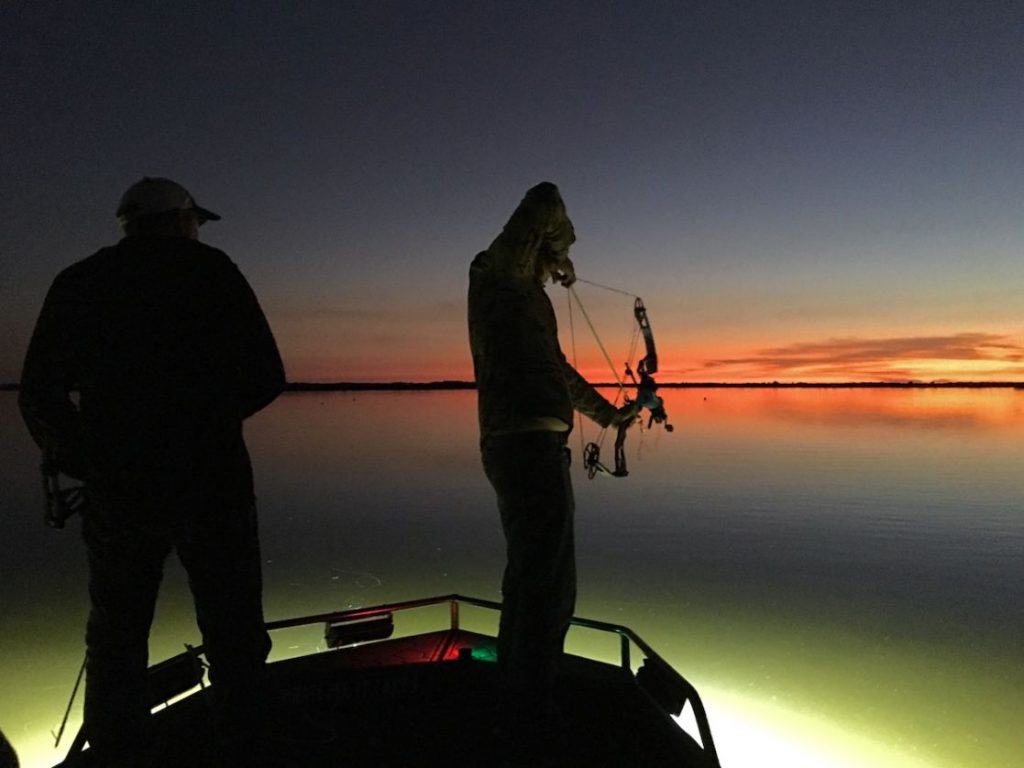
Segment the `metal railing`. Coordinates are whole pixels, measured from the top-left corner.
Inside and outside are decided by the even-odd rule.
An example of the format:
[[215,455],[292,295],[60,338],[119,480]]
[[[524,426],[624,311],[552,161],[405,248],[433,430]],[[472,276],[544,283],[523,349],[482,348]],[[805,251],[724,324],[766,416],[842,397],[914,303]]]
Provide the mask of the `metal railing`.
[[[620,666],[632,675],[631,643],[639,649],[648,663],[657,668],[660,674],[670,679],[691,705],[703,749],[706,757],[712,765],[719,765],[717,754],[706,713],[701,699],[694,686],[669,664],[628,626],[573,616],[571,625],[619,635]],[[446,603],[450,605],[450,629],[459,629],[459,603],[497,611],[501,611],[502,603],[453,593],[432,597],[266,622],[266,629],[272,631],[325,622],[340,622],[366,618]]]
[[[704,706],[695,688],[629,627],[580,617],[572,617],[571,625],[618,635],[620,640],[620,667],[633,676],[630,644],[635,645],[643,653],[646,663],[656,667],[660,675],[669,679],[691,705],[706,760],[712,766],[720,765]],[[439,596],[272,621],[265,624],[267,631],[274,631],[325,622],[343,622],[369,618],[419,608],[449,603],[449,629],[458,630],[460,623],[460,603],[500,612],[502,605],[498,602],[455,594]],[[87,738],[84,729],[80,729],[62,765],[67,766],[75,764]],[[203,652],[203,646],[198,646],[188,651],[192,657]]]

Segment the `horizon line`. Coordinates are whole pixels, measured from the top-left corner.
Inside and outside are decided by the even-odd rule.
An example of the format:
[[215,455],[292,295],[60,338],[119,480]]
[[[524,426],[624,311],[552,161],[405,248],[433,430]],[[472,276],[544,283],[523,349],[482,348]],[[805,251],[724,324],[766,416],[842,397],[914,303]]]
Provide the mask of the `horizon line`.
[[[717,388],[1003,388],[1024,389],[1024,381],[909,381],[895,382],[851,381],[842,382],[764,381],[723,382],[719,381],[677,382],[657,383],[658,389]],[[284,391],[347,391],[370,390],[467,390],[476,389],[475,381],[457,380],[440,380],[425,382],[394,381],[390,382],[287,382]],[[619,386],[617,382],[594,382],[593,386],[599,388],[613,388]],[[636,388],[636,384],[631,382],[623,385],[628,388]]]
[[[675,389],[698,388],[1003,388],[1024,389],[1024,381],[926,381],[913,380],[880,382],[872,381],[818,382],[794,381],[749,381],[733,382],[711,381],[687,382],[658,382],[658,388]],[[374,382],[312,382],[296,381],[286,382],[284,392],[320,391],[427,390],[467,390],[476,389],[476,382],[467,380],[439,380],[422,382],[400,381]],[[21,386],[17,383],[1,383],[0,391],[19,391]],[[600,388],[613,388],[620,385],[615,382],[595,382],[592,386]],[[630,382],[623,385],[628,388],[636,388],[636,384]]]

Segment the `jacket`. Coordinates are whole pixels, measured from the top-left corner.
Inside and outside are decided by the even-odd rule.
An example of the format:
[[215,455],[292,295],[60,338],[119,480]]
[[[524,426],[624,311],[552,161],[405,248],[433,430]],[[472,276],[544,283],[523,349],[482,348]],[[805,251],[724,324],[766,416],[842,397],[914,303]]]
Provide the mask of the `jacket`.
[[478,392],[478,414],[482,438],[501,432],[516,431],[524,422],[537,417],[556,417],[572,427],[574,408],[606,427],[616,415],[616,409],[568,363],[560,349],[555,312],[538,276],[537,261],[547,252],[548,258],[564,257],[575,236],[556,186],[546,182],[531,189],[493,244],[474,258],[469,273],[468,318],[470,343]]
[[185,237],[127,237],[60,272],[50,288],[34,330],[24,364],[19,402],[26,425],[38,445],[55,457],[60,470],[84,481],[97,497],[133,506],[164,505],[199,499],[235,504],[252,498],[252,472],[242,433],[242,421],[271,402],[282,390],[285,380],[282,362],[270,328],[255,296],[241,273],[224,252]]

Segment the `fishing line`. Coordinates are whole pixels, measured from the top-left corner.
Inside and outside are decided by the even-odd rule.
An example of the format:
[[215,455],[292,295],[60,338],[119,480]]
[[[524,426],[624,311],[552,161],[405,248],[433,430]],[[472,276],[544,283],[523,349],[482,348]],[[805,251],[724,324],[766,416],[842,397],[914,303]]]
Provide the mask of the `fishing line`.
[[[573,359],[573,366],[578,372],[578,364],[574,322],[574,315],[571,295],[567,290],[567,296],[568,312]],[[577,409],[576,413],[577,419],[577,428],[580,444],[580,459],[582,462],[585,449],[582,414]]]
[[571,286],[567,289],[574,300],[575,300],[595,339],[621,391],[625,390],[624,384],[615,367],[602,341],[599,336],[593,323],[573,287]]
[[576,282],[587,284],[599,288],[619,294],[627,296],[634,299],[639,298],[638,296],[629,292],[609,286],[598,283],[577,277]]

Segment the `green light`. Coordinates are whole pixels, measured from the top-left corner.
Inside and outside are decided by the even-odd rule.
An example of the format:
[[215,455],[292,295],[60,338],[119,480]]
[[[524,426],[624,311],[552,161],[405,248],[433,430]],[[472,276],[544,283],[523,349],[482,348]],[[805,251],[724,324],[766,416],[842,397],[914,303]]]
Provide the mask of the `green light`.
[[478,647],[473,648],[470,655],[473,660],[493,663],[497,661],[497,654],[496,649],[489,647]]

